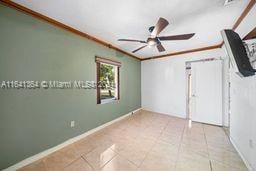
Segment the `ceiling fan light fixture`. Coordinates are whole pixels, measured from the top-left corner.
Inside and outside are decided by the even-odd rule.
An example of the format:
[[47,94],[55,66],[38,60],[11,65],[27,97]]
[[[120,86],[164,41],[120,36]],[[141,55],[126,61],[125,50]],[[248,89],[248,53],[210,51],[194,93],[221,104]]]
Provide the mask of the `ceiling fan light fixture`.
[[147,42],[149,46],[155,46],[157,44],[156,40],[152,38],[148,38]]

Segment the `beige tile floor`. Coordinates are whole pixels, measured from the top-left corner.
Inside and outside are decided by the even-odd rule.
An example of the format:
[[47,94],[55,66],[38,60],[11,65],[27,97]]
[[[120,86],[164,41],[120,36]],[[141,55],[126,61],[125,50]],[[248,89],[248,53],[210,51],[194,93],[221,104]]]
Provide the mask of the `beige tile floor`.
[[174,170],[181,171],[234,171],[247,170],[243,162],[231,144],[225,133],[221,127],[214,126],[197,123],[193,123],[189,127],[189,121],[182,119],[169,116],[141,110],[135,114],[108,127],[52,154],[19,170],[22,171],[49,171],[54,170],[77,171],[89,171],[93,170],[114,171],[131,171],[135,170],[142,171],[170,171]]

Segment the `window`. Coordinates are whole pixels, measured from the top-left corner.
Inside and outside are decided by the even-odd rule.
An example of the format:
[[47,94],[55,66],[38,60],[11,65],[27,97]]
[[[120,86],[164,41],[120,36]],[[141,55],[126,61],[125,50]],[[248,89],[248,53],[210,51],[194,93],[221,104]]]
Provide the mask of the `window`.
[[96,57],[97,73],[97,104],[103,104],[115,101],[120,99],[120,94],[119,75],[121,64],[120,62],[119,62],[104,58],[100,57]]

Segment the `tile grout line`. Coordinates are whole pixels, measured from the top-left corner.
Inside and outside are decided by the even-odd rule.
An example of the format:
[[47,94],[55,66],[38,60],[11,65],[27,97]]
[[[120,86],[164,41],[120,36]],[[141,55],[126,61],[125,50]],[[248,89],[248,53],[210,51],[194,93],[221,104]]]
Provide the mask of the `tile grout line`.
[[80,156],[74,160],[73,161],[62,168],[60,169],[62,169],[66,168],[74,163],[82,157]]
[[176,170],[178,160],[180,155],[181,145],[183,140],[183,136],[185,131],[185,126],[186,128],[185,124],[184,124],[182,133],[179,145],[178,150],[177,158],[176,159],[175,163],[174,170]]
[[64,169],[70,166],[74,163],[80,159],[83,159],[84,160],[83,156],[80,156],[74,160],[70,163],[62,168],[60,169]]
[[[103,164],[105,165],[100,168],[102,169],[104,167],[117,156],[119,156],[125,159],[130,162],[135,166],[136,166],[137,170],[139,167],[136,165],[138,164],[136,164],[132,161],[126,157],[122,155],[119,151],[111,149],[111,150],[115,152],[116,154],[112,159],[111,157],[111,161],[110,159],[106,164]],[[131,115],[131,119],[134,119],[132,117]],[[125,128],[122,129],[122,130],[123,131]]]
[[[118,155],[119,154],[115,151],[111,149],[109,149],[115,153],[115,155],[101,167],[100,165],[100,169],[99,167],[100,170],[104,167]],[[83,154],[81,157],[93,168],[94,171],[95,169],[86,158],[85,156],[84,158]],[[98,148],[102,145],[98,146],[94,149],[94,150]],[[86,154],[88,154],[93,151],[92,149],[91,151]]]
[[93,166],[89,163],[89,160],[88,162],[84,156],[81,156],[83,160],[87,163],[88,163],[88,165],[93,169],[91,170],[95,170]]
[[[66,165],[62,168],[60,169],[63,169],[71,165],[82,157],[83,156],[79,154],[76,158],[69,163],[66,164],[68,165]],[[45,159],[50,156],[47,156],[44,158],[37,161],[43,160],[42,161],[44,165],[46,170],[47,170],[47,167],[44,161],[44,159]],[[53,153],[53,154],[56,153],[60,152],[61,154],[61,150],[65,148],[71,148],[68,146],[66,147],[65,147],[61,149],[60,150]],[[75,153],[76,153],[74,149],[73,149]]]
[[[207,145],[207,148],[210,160],[209,159],[210,163],[211,170],[213,170],[213,164],[211,158],[211,156],[209,152],[208,143],[206,136],[206,133],[205,136],[206,141]],[[215,161],[217,162],[225,166],[227,166],[239,169],[239,167],[231,165],[232,164],[223,163],[223,162],[219,160]],[[232,147],[234,146],[232,145],[234,144],[230,143],[230,140],[228,136],[223,129],[223,128],[220,129],[224,132],[225,137],[227,137],[227,139]],[[233,151],[229,151],[227,152],[233,153]],[[206,125],[210,125],[208,124],[203,124]],[[221,127],[222,126],[219,126],[217,127]],[[216,160],[212,160],[214,161]],[[205,134],[205,131],[204,132]]]
[[211,171],[213,171],[212,164],[209,151],[207,137],[206,139],[205,125],[203,125],[203,128],[204,136],[207,148],[207,152],[210,166]]
[[121,154],[118,150],[114,150],[110,149],[116,153],[116,154],[112,159],[107,162],[102,168],[105,167],[106,164],[113,160],[113,158],[115,158],[117,156],[119,156],[125,159],[130,162],[134,165],[137,167],[135,168],[138,168],[137,164],[136,164],[125,156]]
[[[109,163],[115,158],[118,156],[124,157],[117,152],[119,151],[113,150],[111,147],[110,150],[112,150],[115,154],[112,158],[101,167],[100,166],[100,170],[101,170]],[[134,119],[132,118],[134,114],[130,116],[125,119],[128,120],[128,118]],[[120,130],[125,131],[123,130],[127,128],[125,128],[124,128]],[[128,158],[127,160],[129,161]]]
[[[110,162],[118,155],[120,155],[117,151],[110,149],[111,150],[115,153],[115,155],[101,167],[98,169],[101,170],[102,169]],[[95,169],[86,158],[85,156],[84,158],[83,154],[81,157],[88,163],[93,170],[95,170]],[[97,148],[101,146],[97,146],[96,148],[87,153],[87,154],[91,152]],[[124,120],[127,119],[129,118],[125,118]],[[117,123],[120,122],[119,120]],[[125,129],[124,127],[122,130]],[[130,117],[129,115],[128,117]]]
[[[147,147],[143,156],[142,155],[141,162],[137,163],[135,160],[131,161],[129,156],[127,158],[117,151],[111,148],[111,151],[114,151],[115,153],[103,166],[99,167],[100,170],[106,167],[106,165],[110,165],[109,163],[118,158],[116,157],[122,157],[126,162],[130,162],[134,168],[138,169],[142,168],[143,164],[146,164],[145,160],[150,156],[150,153],[154,153],[153,149],[160,143],[163,141],[159,138],[164,135],[165,135],[165,131],[166,132],[175,130],[171,127],[167,127],[174,125],[179,125],[179,130],[174,131],[179,132],[180,138],[175,148],[178,152],[175,160],[169,160],[169,165],[171,161],[175,162],[171,165],[174,170],[179,169],[179,160],[182,156],[184,140],[186,140],[186,131],[189,131],[189,128],[187,124],[187,120],[182,120],[182,122],[174,122],[170,119],[165,121],[161,119],[155,122],[155,115],[145,115],[148,116],[144,118],[130,116],[126,119],[132,122],[126,122],[121,125],[125,124],[125,128],[121,127],[123,131],[126,128],[131,128],[135,129],[135,133],[143,127],[142,131],[152,126],[157,130],[148,131],[153,133],[147,135],[146,137],[144,134],[137,134],[133,137],[138,140],[143,140],[141,141],[137,141],[133,147],[137,148],[136,144],[138,143],[140,144],[144,142],[143,139],[151,140],[149,146]],[[201,126],[203,133],[203,137],[202,137],[205,142],[206,146],[206,155],[203,156],[208,157],[208,169],[212,171],[216,168],[215,164],[220,162],[221,165],[227,166],[231,169],[230,167],[239,169],[239,166],[234,166],[230,164],[224,163],[217,160],[216,163],[214,157],[211,155],[214,150],[211,146],[212,140],[212,136],[211,127],[209,127],[205,124],[202,123]],[[75,146],[73,142],[73,145],[70,145],[70,149],[76,153],[73,160],[70,162],[66,162],[66,165],[62,169],[66,168],[73,164],[77,161],[81,159],[87,163],[94,171],[95,169],[88,160],[85,154],[88,154],[94,150],[101,145],[100,145],[86,153],[82,153],[77,151]],[[106,139],[103,141],[111,140],[111,144],[114,143],[109,135],[106,135]],[[44,168],[47,169],[44,160],[40,159],[44,165]],[[222,129],[224,132],[224,136],[228,138],[228,141],[230,141],[225,131]],[[136,121],[141,120],[141,118],[143,122],[137,124]],[[218,131],[216,135],[221,135]],[[134,132],[128,132],[130,135]],[[103,134],[99,134],[100,136],[104,136]],[[221,147],[215,147],[222,149],[222,145]],[[90,136],[86,138],[91,139]],[[144,119],[146,118],[152,118],[150,119]],[[120,120],[116,123],[121,122]],[[140,146],[137,147],[140,148]],[[233,152],[234,151],[228,151]]]
[[[156,145],[157,141],[157,139],[156,139],[153,144],[149,151],[147,152],[144,158],[140,164],[137,168],[140,168],[142,164],[145,160],[146,158],[152,150],[155,145]],[[160,134],[161,136],[163,132],[166,128],[170,121],[168,121],[166,125],[161,132]]]
[[[136,165],[138,164],[136,164],[132,161],[126,157],[122,155],[122,154],[117,151],[116,152],[116,153],[130,162],[136,166],[136,170],[137,169],[140,167]],[[137,135],[135,139],[137,139],[139,135]],[[141,164],[143,162],[142,160]],[[132,114],[132,116],[133,116],[133,115]],[[132,119],[133,119],[133,118],[132,117]]]
[[[147,156],[152,149],[156,142],[156,140],[155,140],[151,148],[149,148],[151,149],[147,151],[149,152],[147,152],[139,166],[137,166],[137,170],[138,169],[140,168],[142,164],[145,160]],[[149,126],[148,125],[148,127],[149,127]]]

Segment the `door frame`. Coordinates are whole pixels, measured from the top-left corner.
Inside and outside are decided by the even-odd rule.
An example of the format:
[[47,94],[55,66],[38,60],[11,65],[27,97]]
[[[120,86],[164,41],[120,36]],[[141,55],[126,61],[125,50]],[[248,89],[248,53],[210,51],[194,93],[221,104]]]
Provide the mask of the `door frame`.
[[221,59],[211,58],[207,58],[209,59],[205,59],[190,61],[186,61],[185,64],[185,69],[186,83],[186,87],[185,85],[186,91],[185,89],[186,95],[186,119],[191,119],[190,108],[190,102],[191,88],[190,86],[192,77],[191,72],[191,63],[199,62],[212,61],[216,60],[220,60]]

